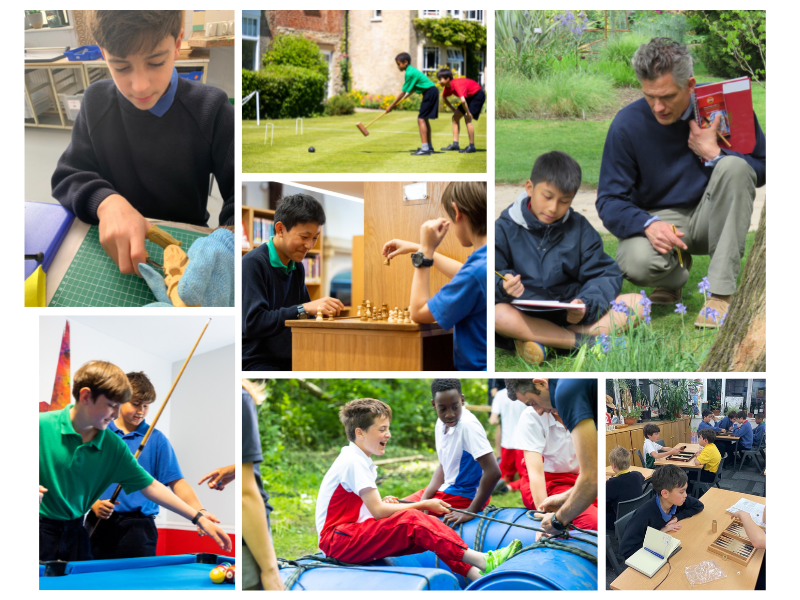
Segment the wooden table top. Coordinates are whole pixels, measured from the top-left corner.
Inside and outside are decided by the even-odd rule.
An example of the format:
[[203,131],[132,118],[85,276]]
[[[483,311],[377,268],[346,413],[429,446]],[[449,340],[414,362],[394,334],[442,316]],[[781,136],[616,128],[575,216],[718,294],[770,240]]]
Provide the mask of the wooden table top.
[[[652,579],[631,568],[627,569],[610,584],[613,590],[651,590],[658,586],[660,590],[754,590],[765,550],[757,549],[746,567],[738,563],[723,560],[721,556],[708,551],[708,547],[730,522],[732,516],[726,510],[742,498],[766,505],[766,498],[716,488],[712,488],[700,498],[704,505],[704,509],[701,513],[681,521],[682,528],[669,534],[681,541],[682,549],[672,556],[669,565],[665,565]],[[705,560],[713,560],[726,573],[726,577],[694,588],[690,586],[685,574],[685,567],[694,566]],[[717,520],[717,533],[712,532],[712,520]]]
[[331,321],[327,320],[320,322],[311,317],[307,319],[289,320],[285,322],[286,326],[295,328],[347,330],[382,331],[405,332],[428,332],[447,333],[437,323],[427,324],[413,323],[409,324],[401,323],[389,323],[386,321],[361,321],[359,317],[355,317]]
[[[636,466],[632,465],[629,469],[630,473],[634,471],[639,472],[643,474],[645,480],[650,479],[654,472],[654,469],[649,469]],[[606,466],[606,481],[611,478],[614,474],[611,466]]]
[[[85,61],[71,61],[65,57],[55,61],[45,62],[25,62],[25,68],[38,67],[81,67],[82,65],[99,66],[107,66],[107,62],[103,58]],[[185,64],[190,67],[192,63],[210,63],[210,55],[208,50],[196,49],[192,52],[195,56],[175,60],[175,64],[178,66]],[[31,59],[35,56],[31,54]]]
[[726,440],[731,440],[731,441],[740,439],[739,437],[727,434],[717,434],[715,439]]

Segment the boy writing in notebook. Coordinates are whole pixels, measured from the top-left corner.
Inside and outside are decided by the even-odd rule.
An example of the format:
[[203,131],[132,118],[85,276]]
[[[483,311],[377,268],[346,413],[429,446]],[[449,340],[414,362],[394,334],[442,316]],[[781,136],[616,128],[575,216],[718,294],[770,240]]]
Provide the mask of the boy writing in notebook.
[[[604,252],[602,238],[585,217],[570,208],[581,183],[581,166],[565,152],[554,151],[537,157],[523,194],[497,218],[495,229],[495,286],[495,329],[501,346],[514,350],[526,362],[537,365],[545,360],[547,347],[567,349],[593,345],[597,335],[622,331],[626,326],[629,310],[642,314],[641,296],[634,294],[619,295],[622,285],[622,275],[615,261]],[[511,303],[514,299],[556,301],[580,306],[575,308],[524,312]],[[613,301],[621,310],[608,311]]]
[[650,480],[656,496],[650,501],[636,509],[629,521],[620,544],[620,553],[626,560],[642,547],[648,526],[667,533],[682,529],[681,520],[688,518],[702,511],[704,507],[700,501],[687,495],[688,478],[683,470],[673,465],[666,465],[656,470]]
[[[391,240],[384,245],[382,255],[390,259],[403,254],[411,253],[412,265],[416,268],[412,282],[410,304],[410,318],[417,323],[437,323],[445,330],[453,329],[454,363],[459,371],[486,371],[486,301],[487,285],[486,222],[487,190],[485,182],[456,182],[448,185],[442,194],[442,206],[449,219],[441,218],[428,221],[421,226],[419,244],[397,239]],[[464,265],[436,251],[451,228],[461,246],[475,248]],[[430,269],[431,265],[452,280],[435,294],[430,294]]]
[[411,56],[404,51],[396,56],[395,61],[398,69],[405,74],[402,90],[397,96],[394,102],[386,109],[386,113],[390,112],[405,98],[414,93],[419,93],[423,96],[418,116],[418,123],[422,147],[411,155],[421,156],[433,154],[430,119],[438,119],[439,100],[438,91],[434,83],[429,80],[426,75],[411,65]]
[[140,490],[145,498],[178,514],[199,527],[227,552],[231,549],[231,540],[224,531],[156,480],[140,466],[123,440],[107,430],[110,423],[119,416],[120,406],[131,399],[131,387],[125,374],[119,367],[104,361],[89,361],[74,374],[72,393],[76,403],[62,410],[39,413],[39,483],[47,490],[39,505],[39,561],[76,561],[92,559],[89,533],[84,528],[84,516],[101,493],[112,484],[118,483],[128,495]]
[[[464,397],[459,379],[434,379],[431,386],[432,406],[436,412],[435,439],[437,454],[440,463],[426,488],[404,498],[410,501],[424,501],[434,498],[443,500],[450,506],[478,514],[489,503],[491,494],[502,475],[482,424],[464,405]],[[461,513],[450,513],[443,518],[446,524],[454,526],[472,519],[469,515]]]
[[[94,10],[90,18],[91,32],[108,64],[111,79],[98,80],[87,88],[72,130],[72,141],[61,157],[52,178],[52,195],[83,222],[99,226],[100,244],[124,274],[139,273],[139,265],[147,262],[144,241],[152,218],[206,226],[210,216],[207,210],[210,176],[214,176],[223,199],[218,225],[234,225],[234,114],[226,94],[217,88],[178,77],[174,64],[179,55],[183,35],[183,11]],[[216,241],[205,252],[224,257],[233,272],[233,232],[221,228],[210,236]]]
[[438,515],[450,513],[449,505],[439,498],[408,504],[400,503],[396,497],[381,497],[376,485],[377,469],[370,456],[383,455],[390,438],[391,408],[378,399],[356,399],[341,407],[339,416],[351,444],[342,448],[339,456],[325,475],[318,494],[316,509],[316,524],[319,535],[319,547],[326,555],[344,562],[362,564],[383,558],[432,551],[455,573],[473,580],[488,573],[517,553],[523,545],[516,539],[500,550],[484,553],[471,550],[455,531],[433,516],[422,513],[426,510]]

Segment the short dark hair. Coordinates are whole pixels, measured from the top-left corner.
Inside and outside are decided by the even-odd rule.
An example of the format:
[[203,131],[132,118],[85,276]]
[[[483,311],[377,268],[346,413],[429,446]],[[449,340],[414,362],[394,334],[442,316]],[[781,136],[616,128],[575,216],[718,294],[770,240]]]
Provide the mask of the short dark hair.
[[325,224],[326,219],[324,210],[320,202],[310,195],[301,193],[284,197],[280,200],[274,215],[274,223],[281,222],[288,231],[298,224],[309,223],[316,223],[321,226]]
[[345,429],[347,437],[350,441],[355,442],[356,438],[356,429],[359,428],[366,430],[374,424],[376,418],[380,416],[387,417],[391,422],[392,416],[392,410],[386,403],[375,399],[364,398],[353,400],[342,406],[339,412],[339,418]]
[[655,470],[651,480],[653,490],[658,497],[662,490],[672,491],[674,489],[682,487],[688,483],[688,478],[685,472],[677,466],[673,465],[667,465]]
[[553,185],[561,192],[566,195],[574,196],[579,189],[582,179],[582,171],[580,165],[569,154],[559,151],[552,151],[538,156],[533,167],[530,178],[531,182],[534,186],[541,182],[545,182]]
[[657,424],[652,423],[648,423],[644,426],[643,431],[644,435],[648,438],[652,435],[661,431]]
[[436,75],[437,79],[446,78],[450,80],[454,79],[453,78],[453,74],[450,68],[443,68],[438,71]]
[[166,37],[172,36],[176,41],[183,27],[184,10],[97,10],[92,13],[90,19],[90,29],[95,42],[103,49],[115,56],[123,58],[132,55],[150,51],[157,47]]
[[731,419],[736,418],[738,413],[737,412],[736,410],[731,410],[727,415],[729,419]]
[[408,62],[406,63],[411,64],[411,58],[410,54],[406,52],[402,52],[395,57],[395,61]]
[[126,374],[132,391],[131,395],[131,399],[137,399],[144,402],[152,402],[156,400],[156,391],[152,383],[144,372],[131,372]]
[[707,417],[708,416],[712,415],[712,412],[709,410],[704,410],[702,413],[702,417],[703,419]]
[[448,391],[454,389],[460,394],[462,394],[462,389],[460,379],[433,379],[431,386],[431,390],[432,398],[436,396],[436,393]]
[[506,388],[508,397],[512,400],[517,400],[517,394],[533,393],[538,396],[540,392],[530,377],[525,379],[505,379]]
[[747,417],[747,413],[744,411],[739,411],[736,416],[737,418],[742,419],[746,419]]
[[716,434],[714,430],[709,428],[705,428],[697,432],[699,436],[704,438],[710,443],[714,443],[716,439]]
[[125,403],[129,401],[131,396],[131,387],[125,374],[119,367],[107,361],[94,360],[86,363],[78,369],[73,378],[73,387],[72,394],[77,403],[80,398],[80,390],[87,387],[91,393],[92,401],[95,402],[100,395],[104,395],[110,400],[120,403]]
[[464,214],[469,222],[472,232],[478,236],[485,236],[487,229],[487,182],[453,182],[446,186],[441,197],[442,206],[452,221],[456,218],[455,212],[452,203]]

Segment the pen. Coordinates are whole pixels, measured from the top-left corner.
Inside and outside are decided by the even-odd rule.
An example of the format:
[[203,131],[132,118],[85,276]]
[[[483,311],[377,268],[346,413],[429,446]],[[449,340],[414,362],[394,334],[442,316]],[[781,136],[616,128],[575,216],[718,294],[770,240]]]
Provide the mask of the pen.
[[653,554],[659,558],[663,560],[664,558],[665,557],[661,555],[650,549],[646,547],[644,547],[644,549]]
[[495,270],[494,272],[503,279],[503,280],[508,281],[508,279],[506,279],[506,277]]

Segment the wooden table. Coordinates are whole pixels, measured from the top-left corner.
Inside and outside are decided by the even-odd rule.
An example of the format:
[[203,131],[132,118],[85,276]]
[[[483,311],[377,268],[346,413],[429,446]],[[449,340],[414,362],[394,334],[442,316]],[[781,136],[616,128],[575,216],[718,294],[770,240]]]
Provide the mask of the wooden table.
[[437,324],[392,324],[381,321],[362,321],[358,318],[318,322],[312,318],[304,320],[285,321],[287,326],[292,328],[292,367],[295,371],[456,371],[453,361],[453,331],[445,331]]
[[[645,480],[649,480],[652,476],[654,472],[654,469],[649,469],[636,466],[632,466],[627,470],[630,472],[639,472],[643,475]],[[607,466],[605,474],[606,481],[615,475],[614,474],[611,466]]]
[[[693,459],[688,462],[682,462],[663,458],[665,459],[658,459],[654,462],[656,466],[674,465],[682,468],[703,469],[703,465],[697,465],[693,464]],[[702,449],[699,444],[680,444],[686,447],[681,451],[686,452],[699,453]]]
[[[757,548],[747,567],[735,562],[722,560],[721,556],[710,552],[707,548],[730,522],[731,516],[726,510],[742,498],[766,505],[766,498],[713,488],[700,498],[704,505],[704,509],[701,513],[681,521],[682,528],[669,534],[681,541],[682,549],[672,556],[670,560],[671,568],[666,564],[652,579],[631,568],[627,569],[611,583],[612,590],[652,590],[663,580],[668,569],[669,574],[660,586],[658,590],[753,590],[755,585],[764,556],[765,550]],[[696,565],[705,560],[714,560],[726,574],[727,577],[693,588],[689,584],[684,571],[685,567]],[[712,532],[712,520],[717,520],[717,533]]]

